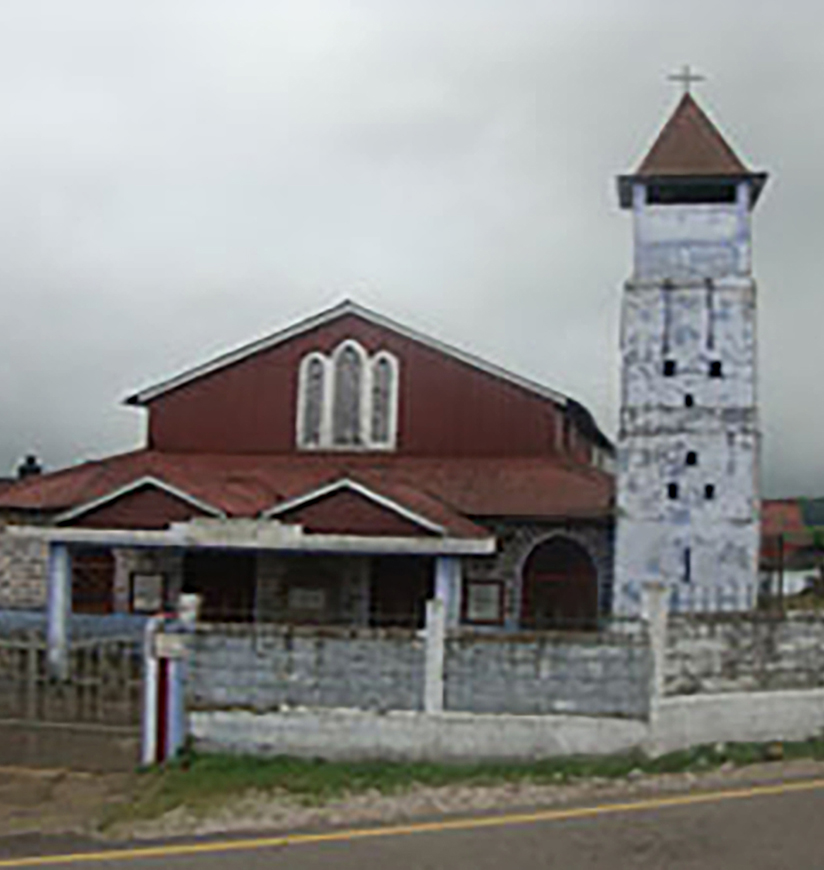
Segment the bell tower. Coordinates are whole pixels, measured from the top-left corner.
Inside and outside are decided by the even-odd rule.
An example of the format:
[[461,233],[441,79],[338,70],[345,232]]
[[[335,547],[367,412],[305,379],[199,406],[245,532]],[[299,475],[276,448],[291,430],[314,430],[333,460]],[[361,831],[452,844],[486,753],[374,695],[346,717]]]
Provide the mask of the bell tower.
[[756,290],[751,268],[751,216],[768,176],[748,170],[691,94],[689,70],[681,77],[686,91],[635,173],[618,177],[619,205],[632,213],[634,242],[633,274],[623,288],[620,347],[622,368],[617,487],[617,524],[614,612],[628,615],[639,611],[642,586],[651,581],[663,582],[671,589],[671,609],[734,610],[752,607],[756,597],[760,538],[759,441],[756,390]]

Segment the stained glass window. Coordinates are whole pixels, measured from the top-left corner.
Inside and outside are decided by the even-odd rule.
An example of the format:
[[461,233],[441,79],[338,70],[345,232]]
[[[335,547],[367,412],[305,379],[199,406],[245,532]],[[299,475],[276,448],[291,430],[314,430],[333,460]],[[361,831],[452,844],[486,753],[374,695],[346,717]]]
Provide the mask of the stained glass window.
[[361,357],[353,347],[346,347],[338,356],[335,369],[335,396],[333,412],[333,442],[337,445],[358,445],[362,443],[360,408],[361,404],[361,392],[363,376]]
[[324,399],[325,373],[323,362],[317,358],[312,358],[308,364],[305,371],[302,431],[302,441],[304,445],[315,446],[320,444],[323,406]]
[[346,340],[329,355],[316,351],[304,358],[300,370],[297,418],[297,441],[299,447],[310,448],[342,447],[355,449],[369,447],[383,449],[395,447],[397,420],[398,361],[389,352],[382,350],[371,356],[354,341]]
[[383,357],[374,364],[372,373],[371,420],[371,430],[370,434],[372,443],[381,445],[389,443],[390,438],[390,423],[391,405],[393,385],[392,381],[394,373],[390,362]]

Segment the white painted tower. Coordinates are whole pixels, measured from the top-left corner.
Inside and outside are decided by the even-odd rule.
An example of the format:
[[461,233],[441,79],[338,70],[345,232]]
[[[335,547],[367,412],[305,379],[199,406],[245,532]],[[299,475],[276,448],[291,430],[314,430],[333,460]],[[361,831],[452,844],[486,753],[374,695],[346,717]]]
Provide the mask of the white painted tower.
[[751,214],[766,181],[766,174],[751,172],[739,159],[692,96],[686,92],[636,173],[618,178],[621,207],[632,210],[634,238],[634,270],[623,291],[621,337],[622,366],[620,428],[618,439],[617,520],[614,610],[621,615],[639,612],[642,586],[651,581],[662,581],[670,587],[672,609],[729,610],[751,607],[756,596],[760,537],[759,440],[756,389],[756,291],[751,270]]

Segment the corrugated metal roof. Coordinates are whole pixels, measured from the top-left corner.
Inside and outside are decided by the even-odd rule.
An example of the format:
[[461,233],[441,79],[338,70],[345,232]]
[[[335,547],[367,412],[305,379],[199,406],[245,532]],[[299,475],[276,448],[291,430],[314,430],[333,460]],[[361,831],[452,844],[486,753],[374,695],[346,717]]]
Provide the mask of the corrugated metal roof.
[[412,506],[422,506],[422,512],[433,511],[433,499],[447,511],[466,517],[583,517],[606,516],[611,512],[614,484],[611,476],[598,470],[539,458],[435,458],[329,454],[265,455],[170,454],[147,450],[116,456],[24,481],[0,495],[0,508],[40,511],[61,511],[100,498],[145,475],[155,477],[234,516],[254,516],[282,502],[347,476]]

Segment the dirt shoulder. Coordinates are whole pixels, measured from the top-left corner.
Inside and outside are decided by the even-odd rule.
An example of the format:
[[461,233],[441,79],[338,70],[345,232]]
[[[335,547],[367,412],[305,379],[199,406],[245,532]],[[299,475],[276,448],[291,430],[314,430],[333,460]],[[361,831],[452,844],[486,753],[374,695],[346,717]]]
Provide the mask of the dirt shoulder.
[[320,806],[308,806],[290,794],[250,791],[206,812],[195,812],[182,805],[156,819],[118,823],[97,835],[115,839],[162,839],[179,836],[201,836],[228,833],[279,831],[400,823],[416,819],[567,806],[642,798],[648,796],[733,788],[803,779],[824,778],[824,761],[799,760],[787,762],[772,762],[704,773],[636,774],[620,780],[593,778],[554,785],[517,782],[494,785],[413,786],[401,794],[385,794],[375,790],[333,799]]
[[117,802],[128,802],[137,786],[137,777],[133,774],[88,773],[58,769],[34,769],[5,766],[0,768],[0,837],[28,834],[89,833],[97,828],[105,810]]
[[150,800],[169,785],[170,776],[186,781],[186,771],[133,774],[99,774],[0,767],[0,838],[16,838],[22,835],[76,835],[111,841],[150,839],[259,831],[277,831],[406,822],[415,819],[637,799],[645,796],[742,787],[751,784],[824,777],[824,760],[797,759],[735,765],[730,761],[712,769],[649,773],[635,767],[619,775],[559,776],[559,782],[537,781],[525,768],[518,777],[507,779],[505,770],[495,772],[504,781],[484,782],[477,780],[484,770],[477,768],[474,781],[446,780],[431,784],[402,780],[406,772],[387,765],[372,785],[357,776],[357,768],[321,768],[326,776],[350,777],[352,790],[347,791],[346,780],[329,793],[306,787],[306,762],[282,761],[305,778],[303,791],[287,776],[281,776],[286,788],[270,782],[264,787],[251,785],[216,795],[213,800],[195,802],[178,793],[175,804],[168,809]]

